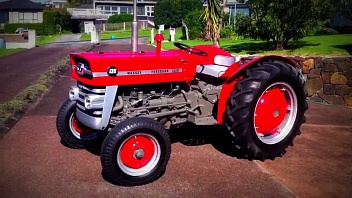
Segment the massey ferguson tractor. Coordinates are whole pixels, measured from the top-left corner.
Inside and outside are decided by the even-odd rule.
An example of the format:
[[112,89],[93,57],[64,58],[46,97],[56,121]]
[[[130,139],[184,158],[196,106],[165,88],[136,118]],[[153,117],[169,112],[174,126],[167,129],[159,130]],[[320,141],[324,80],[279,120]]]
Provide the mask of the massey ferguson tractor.
[[304,113],[308,107],[306,101],[305,81],[295,63],[290,59],[278,56],[264,56],[251,59],[242,59],[238,60],[225,50],[211,45],[190,46],[177,42],[173,43],[178,49],[161,51],[162,34],[156,34],[157,50],[150,52],[87,52],[70,54],[70,62],[72,66],[72,76],[78,84],[69,88],[69,98],[59,110],[57,118],[57,130],[63,142],[72,148],[81,149],[85,147],[85,142],[103,138],[100,157],[103,170],[109,180],[117,185],[129,186],[146,184],[158,178],[165,171],[171,152],[171,143],[168,129],[176,128],[187,123],[193,123],[197,125],[222,125],[232,137],[233,147],[243,153],[250,160],[264,160],[282,156],[288,146],[293,145],[294,138],[300,134],[300,127],[305,121]]

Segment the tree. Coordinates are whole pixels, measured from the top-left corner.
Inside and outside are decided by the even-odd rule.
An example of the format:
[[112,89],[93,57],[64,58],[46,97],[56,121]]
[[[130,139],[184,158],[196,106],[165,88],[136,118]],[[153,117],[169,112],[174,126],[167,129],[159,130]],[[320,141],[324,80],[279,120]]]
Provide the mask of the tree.
[[207,6],[204,7],[204,10],[202,15],[203,21],[204,21],[206,25],[205,30],[205,38],[207,39],[209,38],[213,43],[213,45],[219,47],[220,45],[219,41],[220,37],[221,18],[222,14],[222,8],[220,4],[220,0],[207,0]]
[[333,5],[336,9],[335,11],[342,15],[343,16],[351,20],[352,20],[352,0],[333,0]]
[[93,2],[93,0],[67,0],[68,7],[75,7],[77,5],[88,4],[92,4]]
[[250,0],[246,3],[251,11],[251,16],[238,15],[236,22],[236,30],[238,35],[242,36],[265,40],[273,42],[275,49],[281,49],[286,48],[289,40],[302,38],[316,29],[324,22],[330,19],[332,6],[330,2],[325,0]]
[[193,11],[199,10],[202,9],[202,5],[203,5],[201,0],[158,0],[155,6],[154,10],[155,18],[154,16],[155,22],[155,24],[159,25],[163,24],[167,27],[181,27],[182,25],[182,20],[184,20],[187,14]]

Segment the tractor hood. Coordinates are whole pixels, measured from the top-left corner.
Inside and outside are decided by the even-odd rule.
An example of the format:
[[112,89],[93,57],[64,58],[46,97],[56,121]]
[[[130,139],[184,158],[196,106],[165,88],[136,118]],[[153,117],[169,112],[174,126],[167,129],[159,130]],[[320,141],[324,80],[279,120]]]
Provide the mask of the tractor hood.
[[169,51],[153,52],[94,52],[74,53],[70,54],[70,62],[72,66],[72,77],[78,81],[89,85],[98,86],[123,85],[139,84],[156,83],[178,81],[183,81],[189,78],[193,78],[195,71],[192,72],[192,74],[186,71],[186,61],[187,53],[177,50],[167,50]]

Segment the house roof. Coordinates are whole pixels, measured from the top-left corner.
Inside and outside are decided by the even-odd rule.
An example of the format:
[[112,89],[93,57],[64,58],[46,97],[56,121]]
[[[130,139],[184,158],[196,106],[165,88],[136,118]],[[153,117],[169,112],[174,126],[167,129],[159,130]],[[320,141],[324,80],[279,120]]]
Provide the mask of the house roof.
[[8,1],[0,2],[0,10],[14,10],[18,9],[25,10],[42,10],[46,7],[45,6],[39,3],[36,3],[29,0],[6,0]]

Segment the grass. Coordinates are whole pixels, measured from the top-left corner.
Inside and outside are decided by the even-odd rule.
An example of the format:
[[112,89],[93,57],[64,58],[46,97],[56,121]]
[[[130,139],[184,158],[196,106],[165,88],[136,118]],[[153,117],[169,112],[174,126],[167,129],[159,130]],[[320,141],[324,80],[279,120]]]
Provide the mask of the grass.
[[[37,82],[31,85],[24,90],[19,93],[11,100],[5,103],[0,104],[0,128],[5,128],[6,130],[7,125],[16,115],[20,115],[26,111],[36,100],[38,98],[42,95],[46,93],[49,89],[56,81],[59,78],[60,74],[67,70],[70,67],[68,58],[64,58],[59,60],[49,68],[46,72],[41,75]],[[5,135],[6,131],[1,130],[0,138]],[[89,49],[81,49],[81,51],[86,51]]]
[[36,39],[36,46],[39,46],[49,43],[56,41],[60,36],[61,35],[50,35],[48,36],[38,36]]
[[[60,35],[51,35],[49,36],[38,36],[36,39],[36,46],[40,46],[45,44],[50,43],[58,39]],[[26,50],[27,49],[22,48],[19,48],[15,49],[0,49],[0,57],[1,57],[13,54]]]
[[[312,56],[317,55],[352,55],[352,34],[339,34],[337,35],[310,36],[309,36],[297,41],[291,41],[288,46],[286,50],[272,50],[272,44],[265,41],[261,41],[248,39],[229,40],[231,39],[221,39],[220,43],[221,47],[230,52],[230,53],[242,55],[247,54],[267,54],[290,55]],[[211,44],[211,42],[207,42],[199,40],[192,40],[190,41],[180,41],[180,42],[191,46],[201,44]],[[162,46],[163,49],[175,49],[174,44],[170,42],[168,43],[163,43]]]
[[[106,31],[101,33],[101,39],[103,40],[110,39],[110,38],[112,35],[116,37],[114,38],[131,38],[132,33],[131,30],[127,30],[125,31]],[[138,32],[138,36],[150,36],[150,29],[143,29],[145,30],[140,29]],[[81,40],[91,40],[91,38],[90,34],[84,33],[83,33],[81,37]]]
[[16,49],[0,49],[0,57],[6,56],[12,54],[14,54],[25,50],[27,49],[22,48],[18,48]]

